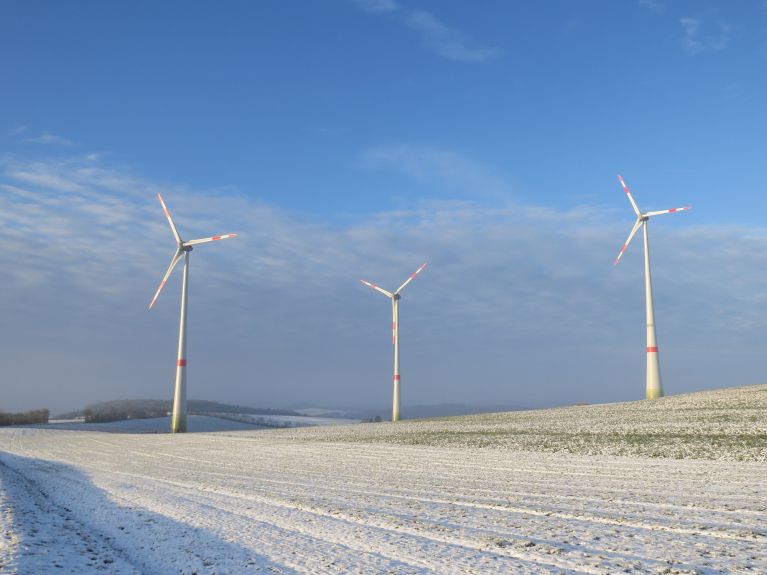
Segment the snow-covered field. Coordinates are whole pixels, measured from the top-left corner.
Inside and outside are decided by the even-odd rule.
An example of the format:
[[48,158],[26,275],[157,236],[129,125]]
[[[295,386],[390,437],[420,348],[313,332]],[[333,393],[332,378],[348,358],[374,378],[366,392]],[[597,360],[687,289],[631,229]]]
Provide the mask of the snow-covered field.
[[[0,428],[0,573],[439,573],[767,573],[767,386],[752,387],[645,402],[415,422],[266,431],[236,431],[180,435],[107,433],[26,428]],[[659,445],[670,440],[675,446],[662,450]]]

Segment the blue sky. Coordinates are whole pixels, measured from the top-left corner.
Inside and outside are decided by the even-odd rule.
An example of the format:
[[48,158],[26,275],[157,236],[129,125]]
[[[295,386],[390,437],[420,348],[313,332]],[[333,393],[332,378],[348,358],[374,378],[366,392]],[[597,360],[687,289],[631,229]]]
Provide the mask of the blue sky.
[[431,264],[406,292],[402,312],[403,405],[447,401],[532,405],[639,398],[644,392],[644,333],[641,243],[633,244],[618,269],[611,264],[631,226],[632,214],[615,176],[621,172],[644,210],[692,204],[694,211],[653,220],[651,234],[661,368],[667,393],[764,381],[763,351],[758,344],[767,328],[764,270],[767,202],[761,186],[767,116],[767,2],[592,1],[488,2],[358,0],[318,2],[46,2],[1,0],[0,5],[0,240],[3,244],[0,311],[7,322],[0,353],[1,409],[78,407],[88,400],[171,395],[179,281],[175,276],[150,314],[145,310],[174,247],[154,194],[161,191],[185,237],[237,231],[239,239],[195,249],[190,276],[190,396],[266,405],[310,404],[387,406],[391,395],[388,302],[358,286],[360,277],[394,288],[424,260]]

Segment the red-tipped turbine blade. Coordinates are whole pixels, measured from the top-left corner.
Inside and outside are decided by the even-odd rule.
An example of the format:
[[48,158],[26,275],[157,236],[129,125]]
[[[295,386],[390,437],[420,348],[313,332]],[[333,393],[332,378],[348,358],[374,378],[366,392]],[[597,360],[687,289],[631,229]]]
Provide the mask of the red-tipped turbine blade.
[[387,291],[372,283],[368,282],[364,280],[360,280],[362,284],[363,284],[391,298],[393,295],[392,293]]
[[629,189],[626,185],[621,175],[618,175],[618,179],[624,190],[632,206],[632,207],[638,217],[640,215],[640,211],[631,194]]
[[627,248],[630,242],[642,224],[642,219],[637,219],[626,241],[622,247],[619,253],[614,262],[614,265],[618,265],[620,260]]
[[408,279],[395,291],[395,294],[398,293],[409,283],[426,267],[427,263],[423,263],[414,273],[410,275]]
[[160,193],[158,193],[157,196],[162,207],[165,215],[169,223],[172,232],[178,244],[182,244],[182,241],[177,231],[170,214]]
[[676,213],[674,212],[684,211],[692,209],[692,206],[685,206],[683,207],[673,208],[665,210],[656,211],[648,212],[644,215],[648,217],[670,213]]
[[184,254],[183,250],[177,250],[158,288],[153,297],[149,306],[149,309],[151,309],[156,301],[168,278],[171,273]]
[[184,243],[185,246],[187,246],[205,243],[236,237],[238,234],[233,233],[231,234],[227,234],[214,236],[206,238],[192,240]]

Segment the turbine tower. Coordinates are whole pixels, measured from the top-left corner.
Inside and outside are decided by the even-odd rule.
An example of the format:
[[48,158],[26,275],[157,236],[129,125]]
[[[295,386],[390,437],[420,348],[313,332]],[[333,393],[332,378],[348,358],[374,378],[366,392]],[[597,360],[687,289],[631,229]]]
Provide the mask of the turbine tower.
[[377,291],[390,298],[392,302],[392,341],[394,348],[394,364],[393,387],[392,422],[397,422],[400,418],[400,381],[399,358],[399,332],[398,309],[398,303],[401,297],[400,292],[409,283],[428,265],[424,263],[393,293],[383,289],[376,285],[364,280],[360,280],[363,284]]
[[628,188],[619,174],[618,178],[628,198],[637,217],[636,221],[627,239],[615,260],[614,265],[617,265],[637,231],[642,227],[644,239],[644,258],[646,301],[646,329],[647,333],[646,354],[646,399],[655,399],[663,396],[663,392],[659,366],[658,347],[656,338],[649,255],[648,224],[649,219],[654,216],[681,211],[690,210],[691,206],[641,213]]
[[178,348],[171,429],[173,433],[187,432],[186,370],[187,363],[186,344],[186,331],[189,255],[195,245],[234,237],[238,234],[226,234],[183,242],[177,230],[161,195],[158,192],[158,198],[177,244],[177,249],[163,278],[149,305],[150,310],[154,305],[169,276],[179,261],[183,258],[184,262],[182,281],[182,286]]

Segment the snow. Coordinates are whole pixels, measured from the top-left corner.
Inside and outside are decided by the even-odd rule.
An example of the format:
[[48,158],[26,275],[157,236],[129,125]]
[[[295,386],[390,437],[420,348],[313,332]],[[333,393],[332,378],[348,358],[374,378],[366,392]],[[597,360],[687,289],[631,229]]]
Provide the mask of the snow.
[[[281,430],[230,431],[181,435],[109,433],[32,428],[0,428],[0,573],[306,573],[531,574],[566,573],[767,573],[767,465],[764,461],[767,385],[649,402],[539,412],[531,420],[528,412],[427,421]],[[660,430],[650,443],[678,435],[684,438],[675,448],[650,455],[595,453],[637,449],[631,434],[642,428]],[[531,435],[549,444],[518,440],[523,422],[531,426]],[[719,447],[703,450],[704,441],[686,438],[691,429]],[[489,442],[477,447],[477,435],[484,425]],[[580,440],[588,429],[592,441]]]
[[370,424],[320,430],[302,430],[292,435],[297,439],[306,440],[436,446],[561,453],[672,458],[699,458],[767,462],[767,384],[665,397],[658,400],[568,407],[553,409],[475,415],[414,421],[405,426]]

